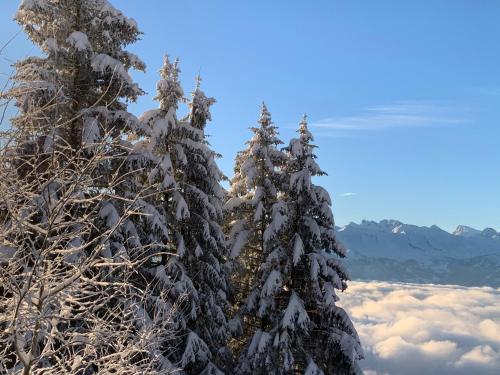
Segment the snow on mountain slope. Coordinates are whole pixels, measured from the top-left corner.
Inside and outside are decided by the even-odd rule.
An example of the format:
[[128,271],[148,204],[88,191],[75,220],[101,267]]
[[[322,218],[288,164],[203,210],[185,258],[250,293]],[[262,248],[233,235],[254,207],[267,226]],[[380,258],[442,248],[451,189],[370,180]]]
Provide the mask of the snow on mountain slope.
[[477,236],[482,232],[478,230],[464,225],[459,225],[453,233],[454,235],[459,236],[471,238]]
[[436,226],[422,227],[402,223],[396,220],[382,220],[381,222],[363,221],[359,224],[353,223],[341,228],[336,228],[338,237],[348,250],[347,265],[353,279],[449,284],[456,284],[468,286],[479,286],[483,285],[500,286],[500,234],[490,227],[482,231],[460,225],[455,232],[449,233]]

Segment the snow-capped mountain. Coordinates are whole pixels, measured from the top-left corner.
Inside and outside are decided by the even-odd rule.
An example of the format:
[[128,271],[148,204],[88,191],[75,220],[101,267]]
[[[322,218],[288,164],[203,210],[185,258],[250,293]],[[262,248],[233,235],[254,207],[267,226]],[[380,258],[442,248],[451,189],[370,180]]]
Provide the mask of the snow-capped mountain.
[[344,227],[336,227],[338,237],[348,250],[347,265],[353,279],[398,281],[405,282],[417,282],[482,286],[481,285],[500,287],[500,233],[491,228],[480,230],[461,225],[452,234],[436,226],[422,227],[402,223],[396,220],[383,220],[379,222],[363,221],[359,224],[351,223]]

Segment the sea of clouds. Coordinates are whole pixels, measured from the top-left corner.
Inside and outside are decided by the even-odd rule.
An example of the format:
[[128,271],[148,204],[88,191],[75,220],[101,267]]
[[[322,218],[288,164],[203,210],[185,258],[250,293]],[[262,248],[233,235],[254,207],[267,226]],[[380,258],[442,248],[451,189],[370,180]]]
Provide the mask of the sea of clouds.
[[376,282],[351,282],[347,291],[341,295],[341,304],[349,313],[361,338],[365,353],[365,359],[360,363],[366,375],[458,374],[463,375],[478,374],[500,374],[500,288],[480,287],[468,287],[441,285]]

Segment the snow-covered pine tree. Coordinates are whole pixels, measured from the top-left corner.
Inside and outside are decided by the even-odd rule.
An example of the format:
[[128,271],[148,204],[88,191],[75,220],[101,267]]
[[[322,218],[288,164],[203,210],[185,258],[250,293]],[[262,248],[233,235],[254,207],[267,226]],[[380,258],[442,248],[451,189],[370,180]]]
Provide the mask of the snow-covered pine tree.
[[255,309],[255,294],[260,292],[260,286],[257,271],[269,253],[269,229],[272,223],[272,207],[278,200],[278,196],[281,190],[282,180],[281,170],[287,158],[277,147],[283,143],[278,137],[277,127],[272,123],[271,115],[263,102],[258,125],[250,128],[253,134],[252,138],[248,141],[246,149],[237,154],[234,170],[235,174],[231,180],[231,185],[225,207],[225,219],[229,234],[230,260],[232,271],[233,309],[235,316],[232,321],[239,337],[232,345],[237,358],[261,324]]
[[224,266],[227,256],[224,235],[221,228],[222,220],[222,207],[225,193],[220,183],[224,177],[216,163],[217,154],[209,147],[205,133],[206,122],[211,120],[210,107],[216,100],[207,97],[200,88],[200,80],[198,76],[196,88],[189,103],[190,111],[186,119],[178,121],[172,131],[172,139],[174,143],[175,155],[172,159],[174,172],[178,186],[176,193],[180,195],[175,206],[176,214],[178,222],[176,226],[176,243],[178,259],[170,268],[177,267],[179,272],[186,272],[180,282],[192,282],[196,295],[191,295],[191,300],[195,305],[190,304],[184,317],[187,331],[184,342],[178,347],[180,364],[186,374],[219,375],[227,371],[230,361],[230,353],[226,344],[230,336],[227,316],[229,308],[227,299],[228,279]]
[[175,194],[177,186],[171,157],[172,155],[173,143],[170,139],[170,135],[177,122],[176,111],[178,107],[178,102],[183,99],[183,92],[178,79],[179,70],[177,61],[172,64],[166,55],[160,73],[161,78],[157,84],[157,95],[155,99],[159,101],[159,108],[147,111],[141,115],[139,119],[142,124],[142,137],[134,145],[135,152],[128,157],[135,165],[135,176],[133,190],[144,190],[148,192],[147,197],[140,202],[149,213],[140,224],[140,229],[144,236],[148,236],[151,243],[156,245],[151,248],[151,259],[149,271],[165,286],[172,287],[171,281],[166,274],[166,262],[174,249],[170,245],[175,234],[171,227],[175,221],[175,216],[170,215],[176,209],[172,207],[173,199],[179,194]]
[[268,246],[266,257],[258,269],[258,280],[256,291],[248,296],[247,303],[255,316],[259,318],[260,324],[239,360],[236,374],[302,374],[306,375],[345,374],[357,374],[362,372],[356,363],[362,354],[357,334],[346,312],[335,304],[337,298],[335,289],[345,290],[348,277],[338,258],[344,256],[344,250],[335,238],[333,216],[330,208],[331,202],[327,191],[311,182],[312,177],[324,174],[316,163],[311,137],[305,117],[299,128],[300,138],[292,140],[286,150],[288,159],[282,171],[286,178],[282,187],[285,195],[274,204],[271,211],[272,222],[268,229]]
[[[152,215],[151,207],[143,204],[142,189],[134,176],[139,158],[130,156],[139,150],[127,138],[136,139],[145,132],[138,120],[126,110],[125,100],[134,101],[142,92],[127,73],[130,68],[145,69],[139,58],[123,49],[126,45],[136,41],[140,33],[135,22],[125,16],[105,0],[22,0],[16,18],[32,42],[42,48],[45,56],[28,58],[16,63],[15,87],[4,95],[19,107],[19,115],[13,119],[8,146],[2,150],[2,178],[9,178],[10,184],[2,183],[2,203],[0,207],[1,253],[0,275],[2,283],[0,294],[2,316],[0,342],[0,369],[30,373],[35,370],[53,373],[167,373],[172,366],[162,354],[168,345],[171,305],[164,301],[162,291],[153,295],[144,265],[150,261],[152,247],[158,247],[168,236],[160,215]],[[152,237],[139,230],[135,223],[143,219],[150,222]],[[151,160],[147,154],[142,159]]]
[[[190,348],[191,352],[184,356],[188,339],[194,337],[190,323],[198,317],[200,311],[198,291],[193,284],[184,262],[186,251],[182,228],[187,225],[190,214],[184,195],[183,184],[176,181],[183,181],[187,158],[184,148],[184,138],[194,139],[200,133],[186,122],[180,123],[176,113],[179,102],[184,100],[184,94],[179,81],[179,72],[178,59],[172,64],[167,55],[160,71],[160,79],[157,84],[157,94],[155,98],[159,103],[159,108],[147,111],[139,117],[145,127],[146,136],[135,146],[145,151],[139,155],[150,155],[143,175],[139,179],[159,187],[161,194],[152,195],[154,202],[149,203],[166,218],[166,229],[168,233],[167,254],[160,256],[156,256],[150,272],[158,282],[168,289],[169,299],[178,306],[172,318],[177,334],[171,341],[173,350],[168,353],[169,360],[185,370],[193,368],[193,372],[206,365],[210,354],[204,360],[198,360],[195,356],[197,349]],[[146,233],[151,233],[151,227],[146,222],[142,229]],[[207,345],[203,343],[199,345],[203,348]]]
[[285,171],[289,179],[286,202],[288,211],[287,234],[285,238],[288,242],[283,270],[284,309],[281,314],[272,346],[280,348],[284,364],[294,371],[306,374],[361,374],[357,361],[363,356],[357,333],[350,319],[344,310],[336,304],[338,298],[336,290],[346,290],[349,277],[339,258],[345,257],[345,250],[337,240],[334,231],[334,220],[331,208],[331,200],[327,190],[313,183],[312,177],[325,175],[316,162],[315,147],[312,143],[313,137],[308,128],[306,115],[299,125],[299,138],[291,140],[286,150],[290,158]]

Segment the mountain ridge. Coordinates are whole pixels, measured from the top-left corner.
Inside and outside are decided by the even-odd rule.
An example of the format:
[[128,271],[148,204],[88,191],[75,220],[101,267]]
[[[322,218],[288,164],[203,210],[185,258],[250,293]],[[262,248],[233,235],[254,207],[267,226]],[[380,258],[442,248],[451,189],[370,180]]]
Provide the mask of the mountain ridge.
[[336,230],[341,230],[347,227],[354,225],[360,226],[361,225],[381,225],[379,226],[395,225],[399,226],[401,225],[406,226],[410,226],[425,229],[437,229],[445,232],[452,235],[468,237],[479,236],[479,235],[488,236],[497,236],[500,240],[500,230],[498,231],[491,227],[487,227],[481,230],[470,226],[461,224],[457,226],[453,232],[448,231],[442,228],[435,224],[430,226],[410,224],[402,222],[396,219],[385,219],[378,221],[364,219],[359,224],[355,222],[350,222],[346,225],[340,226],[335,226]]
[[406,224],[397,220],[383,220],[379,222],[364,220],[360,223],[350,223],[343,227],[336,227],[337,236],[347,249],[348,254],[346,262],[353,279],[370,280],[456,284],[468,286],[500,286],[500,233],[491,227],[479,230],[463,225],[458,226],[452,234],[434,225],[429,227]]

